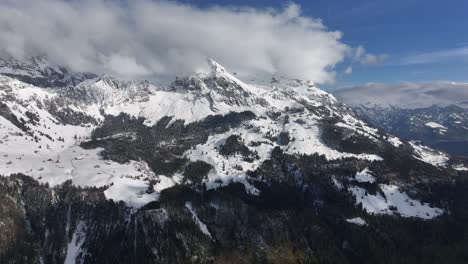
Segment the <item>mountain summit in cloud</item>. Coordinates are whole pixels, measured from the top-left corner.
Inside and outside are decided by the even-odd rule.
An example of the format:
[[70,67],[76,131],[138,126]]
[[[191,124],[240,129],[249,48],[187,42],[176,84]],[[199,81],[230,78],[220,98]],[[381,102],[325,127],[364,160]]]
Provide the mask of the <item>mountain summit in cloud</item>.
[[52,61],[76,71],[89,71],[103,73],[125,78],[174,77],[172,76],[206,69],[205,57],[212,56],[224,64],[240,73],[245,73],[253,76],[279,74],[291,77],[309,79],[319,82],[330,82],[334,80],[335,72],[334,67],[345,59],[351,48],[341,41],[341,32],[329,30],[320,20],[302,15],[300,5],[290,4],[281,10],[257,8],[233,8],[223,7],[201,8],[172,1],[81,1],[47,0],[42,1],[26,0],[2,1],[0,5],[0,46],[2,52],[18,58],[45,55]]

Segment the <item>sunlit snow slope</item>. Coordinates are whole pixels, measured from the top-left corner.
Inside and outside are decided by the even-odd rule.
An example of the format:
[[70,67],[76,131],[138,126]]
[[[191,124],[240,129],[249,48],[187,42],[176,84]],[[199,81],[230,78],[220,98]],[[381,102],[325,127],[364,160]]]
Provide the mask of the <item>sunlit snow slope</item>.
[[[184,151],[182,157],[190,161],[202,161],[212,166],[205,183],[208,188],[216,188],[232,182],[242,182],[249,194],[258,195],[260,191],[251,184],[247,172],[256,170],[263,162],[271,158],[272,152],[276,147],[291,155],[308,155],[316,153],[324,156],[329,160],[352,158],[369,162],[383,160],[377,153],[347,152],[324,143],[320,124],[327,122],[334,129],[345,131],[349,137],[354,135],[391,148],[400,148],[404,143],[397,138],[381,132],[358,119],[350,109],[336,100],[333,96],[319,89],[312,82],[274,78],[269,85],[260,86],[244,83],[213,60],[208,60],[213,71],[179,78],[167,87],[156,87],[147,82],[122,82],[106,76],[89,79],[65,89],[36,87],[5,75],[0,75],[0,174],[24,173],[44,182],[54,185],[70,180],[76,186],[108,186],[105,195],[110,199],[125,201],[129,206],[140,207],[158,198],[160,191],[181,183],[183,176],[179,173],[168,175],[156,175],[143,160],[138,160],[122,163],[103,158],[100,148],[84,149],[79,144],[89,140],[93,130],[101,125],[108,116],[117,116],[122,113],[144,120],[144,125],[148,127],[154,126],[163,118],[170,118],[167,128],[179,119],[188,124],[201,121],[208,117],[248,111],[256,117],[245,121],[240,125],[222,132],[209,135],[206,141]],[[401,205],[400,201],[407,200],[406,194],[395,190],[392,185],[382,186],[382,191],[396,198],[380,202],[383,197],[363,195],[358,187],[349,189],[358,200],[362,200],[367,210],[376,213],[389,213],[388,207],[394,204],[401,214],[425,218],[438,215],[440,210],[427,209],[422,203],[412,215],[406,205]],[[248,159],[238,153],[231,155],[220,155],[220,150],[226,141],[239,138],[249,154],[256,158]],[[421,160],[441,167],[446,160],[425,158],[422,148],[414,146]],[[115,139],[132,137],[131,132],[112,135]],[[367,205],[370,198],[379,204],[372,209]],[[362,180],[371,178],[364,173],[356,176]],[[157,182],[151,186],[150,181]]]

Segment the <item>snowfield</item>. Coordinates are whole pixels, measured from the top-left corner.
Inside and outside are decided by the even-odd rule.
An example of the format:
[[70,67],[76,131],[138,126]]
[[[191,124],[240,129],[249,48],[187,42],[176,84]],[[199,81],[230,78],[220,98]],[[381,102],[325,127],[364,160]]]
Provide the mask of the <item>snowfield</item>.
[[374,177],[371,173],[371,171],[367,168],[363,170],[357,173],[356,172],[355,179],[358,182],[366,182],[373,183],[376,181]]
[[462,164],[456,164],[458,165],[454,165],[453,167],[455,170],[462,171],[468,171],[468,167]]
[[435,129],[437,129],[440,134],[445,134],[447,132],[448,128],[442,125],[435,122],[429,122],[425,124],[425,126]]
[[397,214],[403,217],[415,217],[425,219],[430,219],[439,216],[444,212],[441,209],[432,207],[428,204],[412,199],[404,192],[400,191],[398,186],[392,185],[378,184],[384,195],[377,193],[376,195],[370,194],[363,188],[356,186],[352,186],[350,190],[356,199],[356,205],[361,205],[366,212],[373,214],[387,214],[392,215]]
[[[390,184],[378,184],[378,189],[376,194],[370,194],[366,188],[357,185],[357,183],[367,183],[376,184],[376,180],[371,171],[367,168],[366,168],[347,180],[349,183],[345,184],[334,177],[332,177],[332,184],[339,190],[346,190],[354,196],[357,206],[362,206],[363,210],[370,214],[385,215],[397,215],[403,217],[414,217],[424,219],[431,219],[441,215],[444,213],[442,209],[433,207],[429,204],[410,198],[405,192],[401,190],[399,186]],[[347,219],[348,222],[363,225],[365,224],[364,220],[359,220],[360,218]]]
[[414,157],[422,161],[435,166],[440,167],[445,167],[446,163],[449,159],[448,155],[439,151],[435,150],[432,149],[426,146],[421,145],[417,142],[413,141],[409,141],[414,150],[416,155],[414,155]]
[[367,224],[364,219],[361,218],[361,217],[357,217],[355,218],[347,219],[346,221],[349,223],[355,224],[359,226],[363,226],[367,225]]

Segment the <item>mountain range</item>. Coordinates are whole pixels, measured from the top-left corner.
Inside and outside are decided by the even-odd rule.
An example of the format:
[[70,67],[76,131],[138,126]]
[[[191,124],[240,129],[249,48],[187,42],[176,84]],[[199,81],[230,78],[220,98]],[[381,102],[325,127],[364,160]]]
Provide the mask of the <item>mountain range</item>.
[[424,144],[462,159],[468,158],[468,114],[467,110],[468,94],[468,85],[463,83],[436,82],[434,83],[405,83],[398,85],[372,84],[334,91],[335,95],[350,106],[364,119],[373,125],[382,129],[403,139],[411,141],[418,141]]
[[[210,72],[178,77],[168,85],[154,85],[147,81],[125,81],[90,73],[75,73],[52,64],[45,58],[35,58],[25,62],[7,58],[0,60],[0,176],[0,263],[442,263],[450,257],[455,264],[466,260],[468,207],[468,162],[457,155],[450,155],[425,145],[427,140],[418,141],[404,135],[389,120],[388,127],[375,125],[368,111],[364,113],[341,102],[309,81],[275,78],[261,84],[247,84],[213,60],[209,59]],[[468,116],[458,108],[446,108],[438,120],[422,119],[423,127],[438,135],[466,136],[462,121]]]

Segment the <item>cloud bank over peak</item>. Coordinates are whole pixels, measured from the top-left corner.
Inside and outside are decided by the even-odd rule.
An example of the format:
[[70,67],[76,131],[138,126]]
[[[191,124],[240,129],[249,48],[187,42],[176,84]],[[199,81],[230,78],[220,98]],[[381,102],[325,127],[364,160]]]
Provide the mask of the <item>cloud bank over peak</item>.
[[334,91],[335,95],[344,102],[351,105],[366,105],[371,106],[376,105],[384,107],[391,106],[408,109],[423,108],[435,105],[444,107],[451,105],[456,105],[464,108],[468,108],[468,83],[448,82],[439,81],[433,82],[420,83],[408,82],[392,84],[376,83],[371,83]]
[[207,70],[206,57],[212,57],[231,70],[241,74],[263,76],[275,74],[311,80],[320,83],[333,82],[336,74],[334,68],[350,54],[352,48],[341,42],[341,32],[328,30],[320,20],[301,15],[300,5],[288,4],[283,10],[223,7],[201,8],[172,1],[160,1],[138,0],[133,1],[77,0],[6,0],[0,2],[0,51],[19,59],[40,55],[47,57],[53,62],[70,68],[77,71],[89,71],[113,75],[124,78],[136,78],[173,77],[174,75]]

